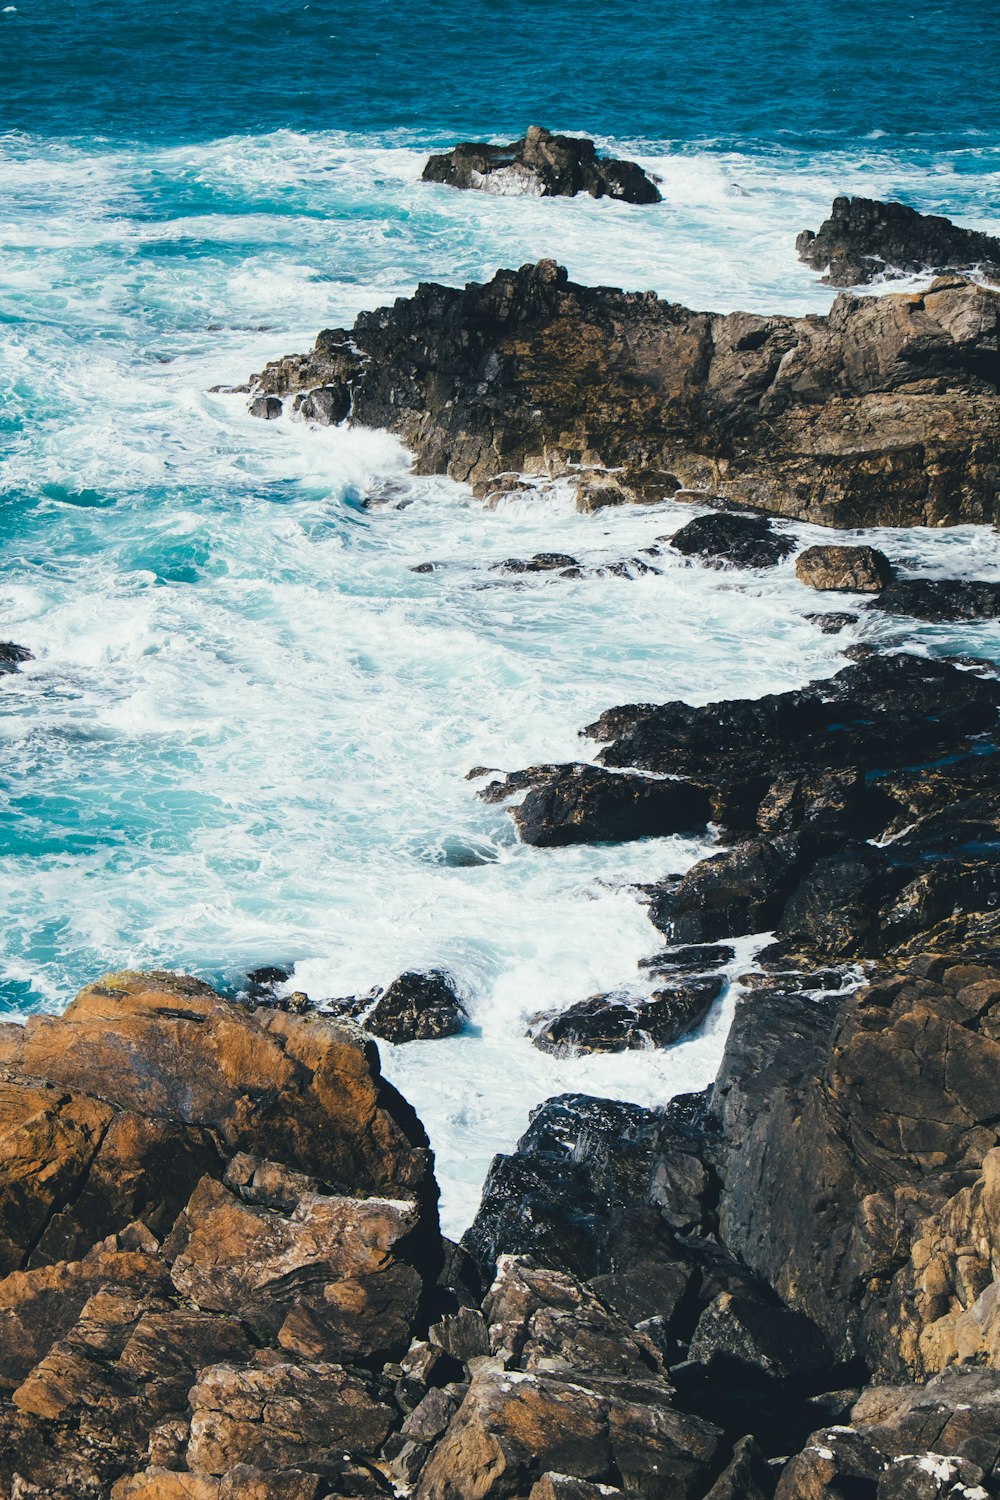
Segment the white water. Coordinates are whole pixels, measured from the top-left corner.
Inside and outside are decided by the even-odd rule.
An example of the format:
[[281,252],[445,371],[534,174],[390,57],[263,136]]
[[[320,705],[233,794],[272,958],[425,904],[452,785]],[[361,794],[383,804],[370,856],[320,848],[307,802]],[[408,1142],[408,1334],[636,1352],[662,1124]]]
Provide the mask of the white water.
[[[11,1011],[62,1007],[79,986],[111,966],[165,964],[233,982],[258,963],[295,962],[292,984],[321,1000],[386,982],[406,966],[446,966],[462,983],[474,1024],[455,1040],[382,1049],[385,1069],[417,1106],[438,1151],[446,1230],[469,1222],[491,1154],[514,1144],[532,1106],[550,1094],[576,1088],[651,1103],[708,1083],[716,1070],[732,1002],[720,1002],[700,1035],[668,1051],[566,1061],[540,1054],[523,1036],[529,1014],[639,980],[637,960],[660,945],[629,885],[684,868],[709,847],[691,840],[652,840],[616,848],[536,850],[516,844],[507,814],[478,800],[466,771],[596,755],[577,731],[612,703],[682,697],[694,702],[787,688],[836,670],[857,630],[826,638],[803,615],[844,605],[804,593],[789,562],[769,575],[719,574],[666,554],[659,577],[499,579],[490,561],[556,549],[592,563],[631,555],[692,515],[678,504],[578,516],[566,500],[524,500],[488,512],[450,481],[410,478],[405,452],[388,436],[250,420],[242,398],[208,392],[427,278],[460,281],[551,254],[581,280],[647,287],[696,306],[823,310],[833,294],[794,260],[794,231],[819,222],[836,191],[891,192],[906,169],[877,156],[849,162],[639,152],[662,175],[667,202],[658,209],[456,193],[417,182],[423,154],[399,145],[287,134],[186,148],[115,150],[9,139],[0,153],[0,501],[5,542],[0,579],[0,633],[32,648],[37,661],[0,686],[0,769],[6,817],[0,862],[0,974]],[[1000,577],[993,532],[883,534],[880,543],[907,569]],[[925,182],[928,202],[988,228],[998,178],[988,162]],[[983,627],[906,631],[929,649],[1000,653],[1000,631]],[[392,478],[407,491],[407,508],[364,511],[359,501]],[[866,638],[904,639],[900,621],[865,622]],[[410,570],[425,559],[448,564],[428,576]]]

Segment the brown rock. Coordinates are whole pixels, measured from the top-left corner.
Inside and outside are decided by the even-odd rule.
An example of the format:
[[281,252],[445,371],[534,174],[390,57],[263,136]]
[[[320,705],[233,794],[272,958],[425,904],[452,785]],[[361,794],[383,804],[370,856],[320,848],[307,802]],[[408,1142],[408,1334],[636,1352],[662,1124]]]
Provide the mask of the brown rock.
[[187,1464],[196,1473],[223,1475],[243,1463],[268,1471],[298,1468],[333,1478],[342,1473],[352,1454],[376,1454],[396,1420],[391,1408],[373,1396],[362,1381],[336,1365],[325,1363],[300,1364],[283,1363],[264,1368],[217,1366],[203,1370],[190,1396],[193,1414]]
[[796,574],[799,581],[817,590],[877,593],[892,580],[893,570],[888,558],[878,550],[869,546],[848,546],[820,545],[805,549],[796,559]]
[[684,1500],[700,1492],[717,1446],[719,1433],[708,1424],[673,1411],[665,1402],[665,1387],[625,1381],[589,1382],[586,1376],[569,1380],[519,1372],[477,1374],[457,1414],[423,1470],[416,1493],[420,1500],[477,1500],[524,1495],[545,1472],[555,1472],[594,1483],[611,1483],[639,1496],[658,1497],[666,1493]]
[[165,1248],[173,1258],[172,1280],[178,1291],[201,1307],[242,1317],[261,1334],[308,1359],[352,1359],[406,1349],[424,1283],[418,1269],[392,1252],[419,1224],[419,1210],[415,1204],[374,1198],[361,1200],[304,1193],[290,1213],[244,1203],[216,1180],[204,1178]]

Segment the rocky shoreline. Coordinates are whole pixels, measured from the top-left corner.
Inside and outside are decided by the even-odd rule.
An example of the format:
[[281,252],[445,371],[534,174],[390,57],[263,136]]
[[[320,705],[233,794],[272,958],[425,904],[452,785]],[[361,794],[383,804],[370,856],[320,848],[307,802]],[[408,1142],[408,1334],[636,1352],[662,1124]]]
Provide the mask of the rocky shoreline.
[[[715,1086],[656,1110],[569,1094],[540,1105],[516,1151],[493,1162],[476,1220],[459,1247],[440,1238],[429,1143],[412,1109],[380,1076],[375,1047],[352,1022],[265,995],[270,972],[245,1004],[222,1000],[201,982],[163,973],[110,975],[83,992],[64,1014],[0,1028],[2,1381],[0,1477],[12,1496],[84,1500],[261,1500],[320,1496],[595,1500],[612,1494],[704,1498],[982,1496],[1000,1493],[1000,1356],[997,1343],[1000,1014],[1000,684],[994,670],[877,653],[800,692],[710,705],[630,705],[611,710],[586,731],[603,744],[599,767],[539,767],[488,787],[490,797],[524,793],[518,824],[606,840],[607,782],[669,787],[683,825],[712,818],[723,842],[719,854],[643,893],[669,945],[650,965],[666,992],[714,1003],[726,939],[773,929],[774,939],[739,983],[735,1017]],[[441,1014],[455,998],[442,976],[406,976],[366,1003],[393,1027]],[[548,1029],[547,1046],[620,1043],[622,1019],[612,1002]]]

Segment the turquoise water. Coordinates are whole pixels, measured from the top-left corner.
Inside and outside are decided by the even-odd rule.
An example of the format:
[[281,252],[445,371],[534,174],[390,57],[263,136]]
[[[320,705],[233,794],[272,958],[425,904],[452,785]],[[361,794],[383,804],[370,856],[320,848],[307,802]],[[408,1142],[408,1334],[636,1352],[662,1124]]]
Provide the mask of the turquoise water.
[[[489,562],[545,548],[597,562],[631,555],[689,514],[674,506],[580,517],[563,497],[484,510],[458,485],[409,475],[406,452],[388,435],[253,422],[241,398],[211,392],[427,278],[459,282],[550,254],[581,280],[646,287],[699,307],[822,312],[832,297],[794,257],[795,232],[818,223],[837,191],[893,194],[1000,233],[1000,140],[991,67],[969,68],[970,27],[957,6],[835,7],[645,6],[639,26],[623,10],[519,5],[165,6],[152,17],[122,3],[49,7],[22,0],[0,11],[0,634],[28,645],[37,660],[0,684],[0,1004],[12,1015],[62,1007],[80,985],[112,966],[166,964],[233,985],[253,965],[284,961],[317,1000],[365,989],[416,963],[449,965],[464,986],[474,1026],[456,1040],[384,1050],[385,1067],[415,1101],[438,1147],[449,1228],[468,1220],[489,1155],[512,1142],[539,1098],[576,1087],[652,1102],[711,1079],[729,1016],[726,1001],[699,1036],[667,1052],[568,1063],[542,1056],[523,1039],[526,1016],[637,979],[636,959],[658,945],[628,885],[687,865],[708,846],[672,839],[610,849],[536,851],[516,845],[506,815],[475,800],[466,770],[593,754],[577,730],[614,701],[766,692],[835,670],[850,639],[817,633],[788,564],[767,579],[715,574],[673,561],[659,577],[499,582]],[[465,134],[514,135],[534,118],[636,155],[664,181],[658,207],[464,195],[418,181],[426,149]],[[994,533],[969,528],[881,539],[903,566],[1000,577]],[[1000,652],[995,628],[917,631],[926,649]],[[998,7],[983,6],[977,57],[989,57]],[[448,564],[429,576],[409,571],[427,558]],[[408,503],[382,505],[390,480]]]

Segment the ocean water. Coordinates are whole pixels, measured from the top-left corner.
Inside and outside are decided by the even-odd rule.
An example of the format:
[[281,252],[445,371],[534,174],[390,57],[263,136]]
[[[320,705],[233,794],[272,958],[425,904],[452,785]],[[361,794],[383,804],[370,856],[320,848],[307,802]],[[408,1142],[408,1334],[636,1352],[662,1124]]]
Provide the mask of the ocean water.
[[[671,1049],[595,1059],[549,1059],[524,1039],[527,1017],[604,989],[639,985],[638,959],[660,946],[631,887],[691,864],[710,842],[654,839],[616,848],[533,850],[517,844],[507,814],[478,800],[465,772],[595,755],[577,731],[611,703],[684,697],[694,702],[788,688],[837,670],[858,635],[935,652],[972,651],[1000,659],[998,627],[905,627],[888,618],[827,638],[803,618],[823,601],[804,597],[789,562],[767,575],[720,573],[665,556],[659,575],[505,580],[488,566],[501,558],[557,549],[594,563],[632,556],[692,514],[676,504],[579,517],[560,495],[484,509],[460,485],[410,475],[407,453],[387,434],[252,421],[241,397],[211,392],[428,278],[457,283],[544,256],[559,257],[578,280],[652,289],[695,307],[823,312],[834,295],[794,259],[795,232],[818,224],[838,191],[892,196],[1000,233],[1000,132],[992,69],[968,64],[994,50],[1000,7],[923,4],[895,7],[704,4],[645,6],[639,23],[619,8],[511,3],[168,5],[150,13],[128,4],[18,2],[0,9],[0,636],[28,645],[36,660],[0,684],[0,1006],[12,1016],[62,1008],[80,986],[111,967],[163,964],[236,987],[249,967],[282,962],[317,1001],[369,989],[409,966],[446,966],[462,985],[472,1025],[455,1040],[382,1049],[384,1068],[419,1108],[437,1151],[448,1231],[469,1222],[490,1157],[516,1140],[534,1103],[569,1088],[657,1103],[713,1078],[733,1003],[727,994],[697,1036]],[[511,137],[533,120],[590,134],[659,174],[665,201],[655,208],[462,194],[418,181],[426,151],[465,136]],[[992,531],[882,533],[879,543],[907,570],[1000,578]],[[364,507],[392,485],[406,505]]]

